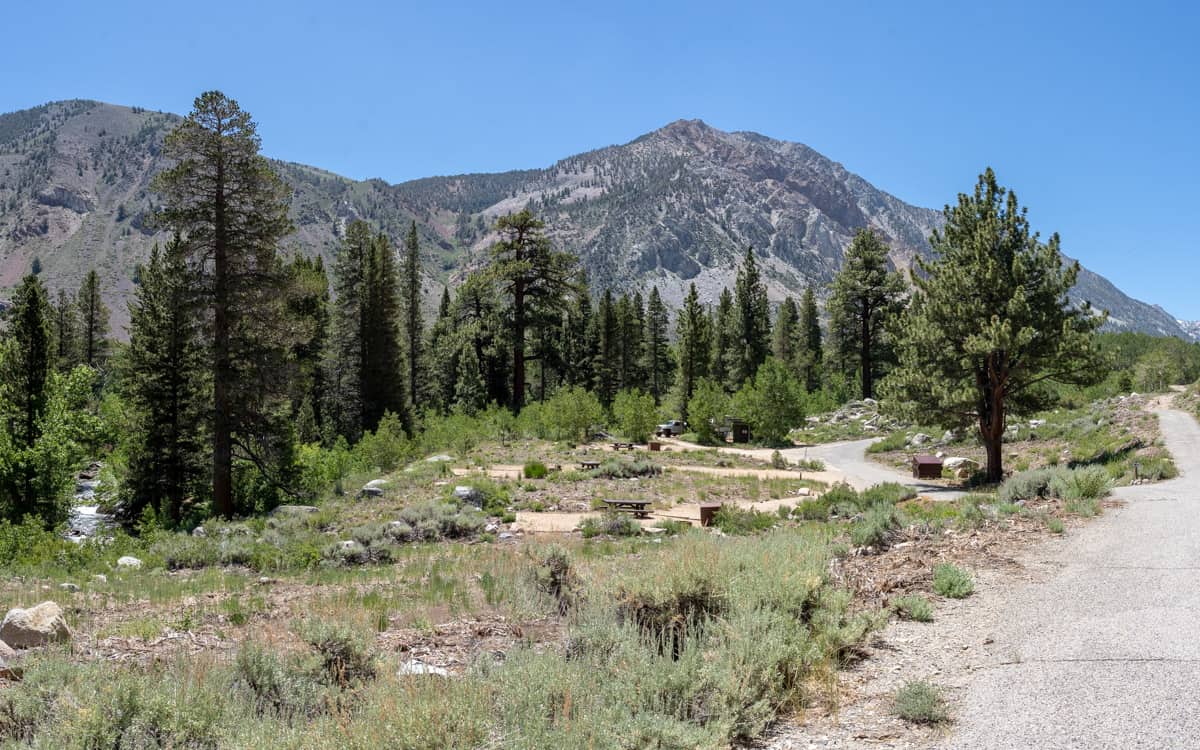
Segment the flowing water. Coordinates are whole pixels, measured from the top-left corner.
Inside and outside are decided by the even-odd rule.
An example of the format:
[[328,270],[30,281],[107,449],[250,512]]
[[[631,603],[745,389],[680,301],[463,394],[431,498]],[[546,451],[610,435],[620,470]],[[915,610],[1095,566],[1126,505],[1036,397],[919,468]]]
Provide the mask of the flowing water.
[[80,542],[92,537],[100,530],[108,526],[112,520],[110,515],[100,512],[96,500],[96,493],[100,483],[99,479],[80,477],[77,481],[71,510],[69,516],[66,538],[72,541]]

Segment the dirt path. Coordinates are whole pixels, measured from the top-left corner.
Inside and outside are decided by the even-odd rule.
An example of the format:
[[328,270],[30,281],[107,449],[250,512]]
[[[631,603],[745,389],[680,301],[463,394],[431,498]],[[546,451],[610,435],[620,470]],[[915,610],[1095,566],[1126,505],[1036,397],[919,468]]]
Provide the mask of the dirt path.
[[[1200,748],[1200,608],[1200,426],[1183,411],[1158,410],[1162,434],[1181,471],[1181,478],[1157,484],[1120,488],[1113,494],[1127,505],[1070,532],[1065,540],[1036,545],[1017,555],[1018,567],[975,569],[976,593],[966,600],[938,602],[934,623],[894,622],[873,642],[869,659],[844,674],[850,700],[836,716],[814,716],[802,727],[786,727],[764,746],[777,750],[809,748],[947,748],[1011,750],[1030,748]],[[945,688],[953,706],[956,723],[946,732],[909,725],[891,715],[891,696],[904,682],[922,678]]]

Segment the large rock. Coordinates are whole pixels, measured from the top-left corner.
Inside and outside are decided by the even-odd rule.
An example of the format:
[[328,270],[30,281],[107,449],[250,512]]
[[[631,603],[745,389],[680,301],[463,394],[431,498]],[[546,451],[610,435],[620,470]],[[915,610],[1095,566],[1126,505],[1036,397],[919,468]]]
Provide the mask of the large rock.
[[19,680],[22,675],[20,668],[16,666],[17,657],[15,651],[0,640],[0,679],[11,680]]
[[462,502],[481,508],[483,504],[483,494],[477,489],[472,486],[456,486],[453,491],[453,495]]
[[143,563],[140,559],[130,556],[121,556],[116,562],[117,569],[130,570],[140,569]]
[[41,646],[51,643],[69,641],[73,636],[60,607],[53,602],[48,601],[28,609],[15,608],[9,611],[0,625],[0,640],[14,648],[27,648]]
[[943,464],[944,468],[952,470],[956,470],[960,468],[965,468],[978,469],[981,465],[972,459],[964,457],[949,457],[944,459]]

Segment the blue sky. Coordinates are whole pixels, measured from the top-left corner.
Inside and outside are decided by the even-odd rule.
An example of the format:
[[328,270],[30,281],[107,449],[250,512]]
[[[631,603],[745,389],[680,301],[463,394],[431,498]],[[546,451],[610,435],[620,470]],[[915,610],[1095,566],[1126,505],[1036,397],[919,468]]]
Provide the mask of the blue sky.
[[1162,305],[1177,316],[1200,319],[1200,212],[1195,181],[1200,172],[1200,11],[1195,3],[669,2],[538,3],[270,2],[213,0],[206,3],[63,0],[8,6],[0,55],[0,112],[75,96],[185,113],[199,91],[220,87],[258,119],[266,153],[359,178],[377,176],[393,182],[422,176],[543,166],[573,153],[631,139],[675,119],[699,117],[722,129],[750,130],[808,144],[908,202],[938,208],[969,188],[987,164],[1027,203],[1034,228],[1063,235],[1064,249],[1135,296]]

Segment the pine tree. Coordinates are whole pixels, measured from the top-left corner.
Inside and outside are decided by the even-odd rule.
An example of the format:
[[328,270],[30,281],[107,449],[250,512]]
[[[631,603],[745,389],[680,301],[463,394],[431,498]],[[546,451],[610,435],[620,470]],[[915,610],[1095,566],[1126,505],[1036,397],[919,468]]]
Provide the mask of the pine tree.
[[78,307],[75,300],[71,299],[65,289],[58,289],[57,298],[52,310],[53,322],[53,334],[56,369],[61,372],[69,371],[80,363],[79,344]]
[[298,329],[293,344],[291,362],[294,373],[291,379],[291,416],[296,425],[299,439],[305,442],[314,442],[322,438],[325,417],[326,387],[326,369],[323,360],[328,342],[330,322],[329,299],[329,282],[321,256],[310,257],[300,255],[294,258],[288,269],[291,276],[288,310]]
[[711,326],[712,348],[709,368],[710,378],[728,392],[734,392],[738,385],[734,380],[732,368],[733,361],[739,358],[740,350],[735,345],[733,296],[726,287],[721,293],[716,309],[714,310]]
[[425,409],[447,410],[453,402],[457,365],[455,342],[451,309],[452,303],[448,288],[444,287],[435,321],[429,332],[426,349],[429,353],[431,366],[429,396]]
[[1077,262],[1064,267],[1057,233],[1045,244],[1030,230],[1025,209],[1020,207],[1015,193],[1000,187],[990,167],[981,177],[972,195],[960,194],[956,206],[945,206],[945,227],[932,235],[933,261],[919,263],[921,274],[913,275],[917,290],[901,322],[900,367],[886,380],[887,392],[906,412],[953,427],[975,422],[987,453],[987,480],[995,482],[1003,478],[1002,443],[1008,415],[1027,415],[1050,407],[1057,398],[1051,383],[1087,385],[1100,381],[1107,371],[1092,334],[1107,317],[1094,314],[1089,305],[1075,307],[1068,297],[1080,270]]
[[596,347],[593,369],[595,373],[595,393],[605,408],[610,405],[620,387],[620,327],[617,312],[617,308],[610,289],[606,289],[602,297],[594,320]]
[[127,477],[124,484],[123,517],[131,521],[140,518],[142,509],[148,505],[163,518],[179,523],[186,500],[202,494],[205,476],[204,435],[204,412],[207,393],[201,332],[190,305],[192,279],[182,257],[182,249],[176,237],[161,254],[156,244],[146,265],[140,269],[141,282],[129,307],[130,339],[125,362],[127,369],[121,381],[126,399],[131,408],[133,425]]
[[669,390],[674,369],[668,337],[669,313],[661,298],[657,287],[652,286],[646,311],[644,341],[644,359],[642,370],[646,373],[649,392],[654,399],[656,405],[660,405],[662,398]]
[[782,362],[790,364],[796,361],[797,346],[800,341],[799,314],[795,300],[789,295],[778,308],[775,324],[772,333],[772,352],[774,357]]
[[[451,312],[451,318],[458,351],[458,369],[455,375],[456,393],[463,392],[467,380],[471,391],[475,390],[474,382],[482,382],[484,389],[483,403],[510,403],[512,398],[507,389],[511,383],[511,329],[503,314],[492,274],[477,272],[468,276],[460,287]],[[470,347],[476,365],[469,362],[463,366],[464,354],[463,347]]]
[[711,342],[710,319],[699,301],[695,283],[691,283],[676,324],[679,368],[679,400],[681,419],[688,420],[688,406],[694,395],[698,383],[708,375],[711,355]]
[[821,365],[823,357],[822,335],[818,310],[814,292],[811,286],[805,289],[800,306],[798,329],[799,340],[795,348],[796,357],[793,362],[807,391],[812,392],[821,389]]
[[416,226],[414,220],[405,241],[405,255],[401,271],[402,297],[401,309],[404,344],[403,354],[406,367],[407,398],[411,412],[417,413],[424,407],[422,395],[425,385],[424,324],[421,311],[422,296],[420,250]]
[[577,258],[570,254],[554,250],[544,232],[545,224],[526,209],[521,212],[500,217],[495,227],[501,239],[491,247],[492,272],[500,282],[503,293],[508,297],[512,347],[511,368],[512,375],[511,406],[514,413],[518,413],[525,403],[526,391],[526,334],[534,307],[544,315],[551,310],[563,311],[567,297],[573,289],[577,272]]
[[351,442],[357,441],[363,431],[366,420],[364,397],[364,373],[366,364],[367,320],[365,309],[367,302],[367,269],[368,257],[373,251],[373,241],[369,227],[364,221],[356,220],[348,224],[334,261],[334,278],[333,283],[336,299],[333,314],[330,371],[328,378],[333,391],[330,408],[337,432]]
[[42,435],[43,421],[49,398],[49,385],[52,363],[50,312],[46,291],[37,275],[32,273],[24,277],[13,296],[4,348],[3,366],[0,370],[0,392],[8,439],[12,453],[2,470],[3,484],[0,504],[9,520],[18,521],[26,515],[38,516],[49,527],[63,520],[60,498],[53,496],[39,474],[37,458],[32,455]]
[[894,360],[894,352],[887,333],[887,326],[903,310],[905,283],[898,273],[888,271],[888,249],[870,229],[859,229],[847,251],[843,267],[835,278],[829,303],[831,330],[840,360],[846,368],[855,368],[861,379],[862,398],[873,398],[875,394],[874,384]]
[[736,352],[732,359],[729,375],[733,385],[738,386],[753,377],[770,352],[770,312],[767,292],[756,263],[752,246],[747,248],[743,262],[736,279],[734,297],[733,342]]
[[569,386],[592,387],[594,374],[593,365],[596,354],[596,340],[593,334],[593,318],[592,301],[585,278],[580,280],[573,302],[568,311],[564,323],[563,341],[564,349],[564,383]]
[[93,268],[85,276],[77,296],[78,319],[80,327],[79,346],[81,363],[100,370],[107,361],[110,347],[108,338],[109,330],[109,312],[102,299],[102,292],[97,272]]
[[373,431],[387,412],[397,415],[406,426],[411,427],[406,406],[404,383],[404,367],[400,335],[401,311],[395,255],[386,236],[380,232],[370,244],[365,273],[365,296],[363,310],[364,357],[362,376],[363,410],[363,431]]
[[644,354],[643,336],[644,332],[644,315],[640,293],[631,298],[624,294],[617,300],[615,311],[618,326],[617,349],[618,389],[632,389],[642,386],[645,380],[641,365]]
[[232,100],[215,90],[197,97],[191,114],[165,138],[163,153],[175,165],[156,176],[154,187],[166,199],[158,219],[181,236],[181,250],[196,273],[195,303],[207,320],[206,351],[212,382],[212,502],[216,514],[230,517],[234,512],[234,459],[249,461],[268,482],[278,487],[287,481],[284,473],[291,465],[286,403],[290,325],[286,324],[286,273],[277,255],[278,244],[293,228],[288,216],[289,189],[259,153],[260,143],[253,120]]

